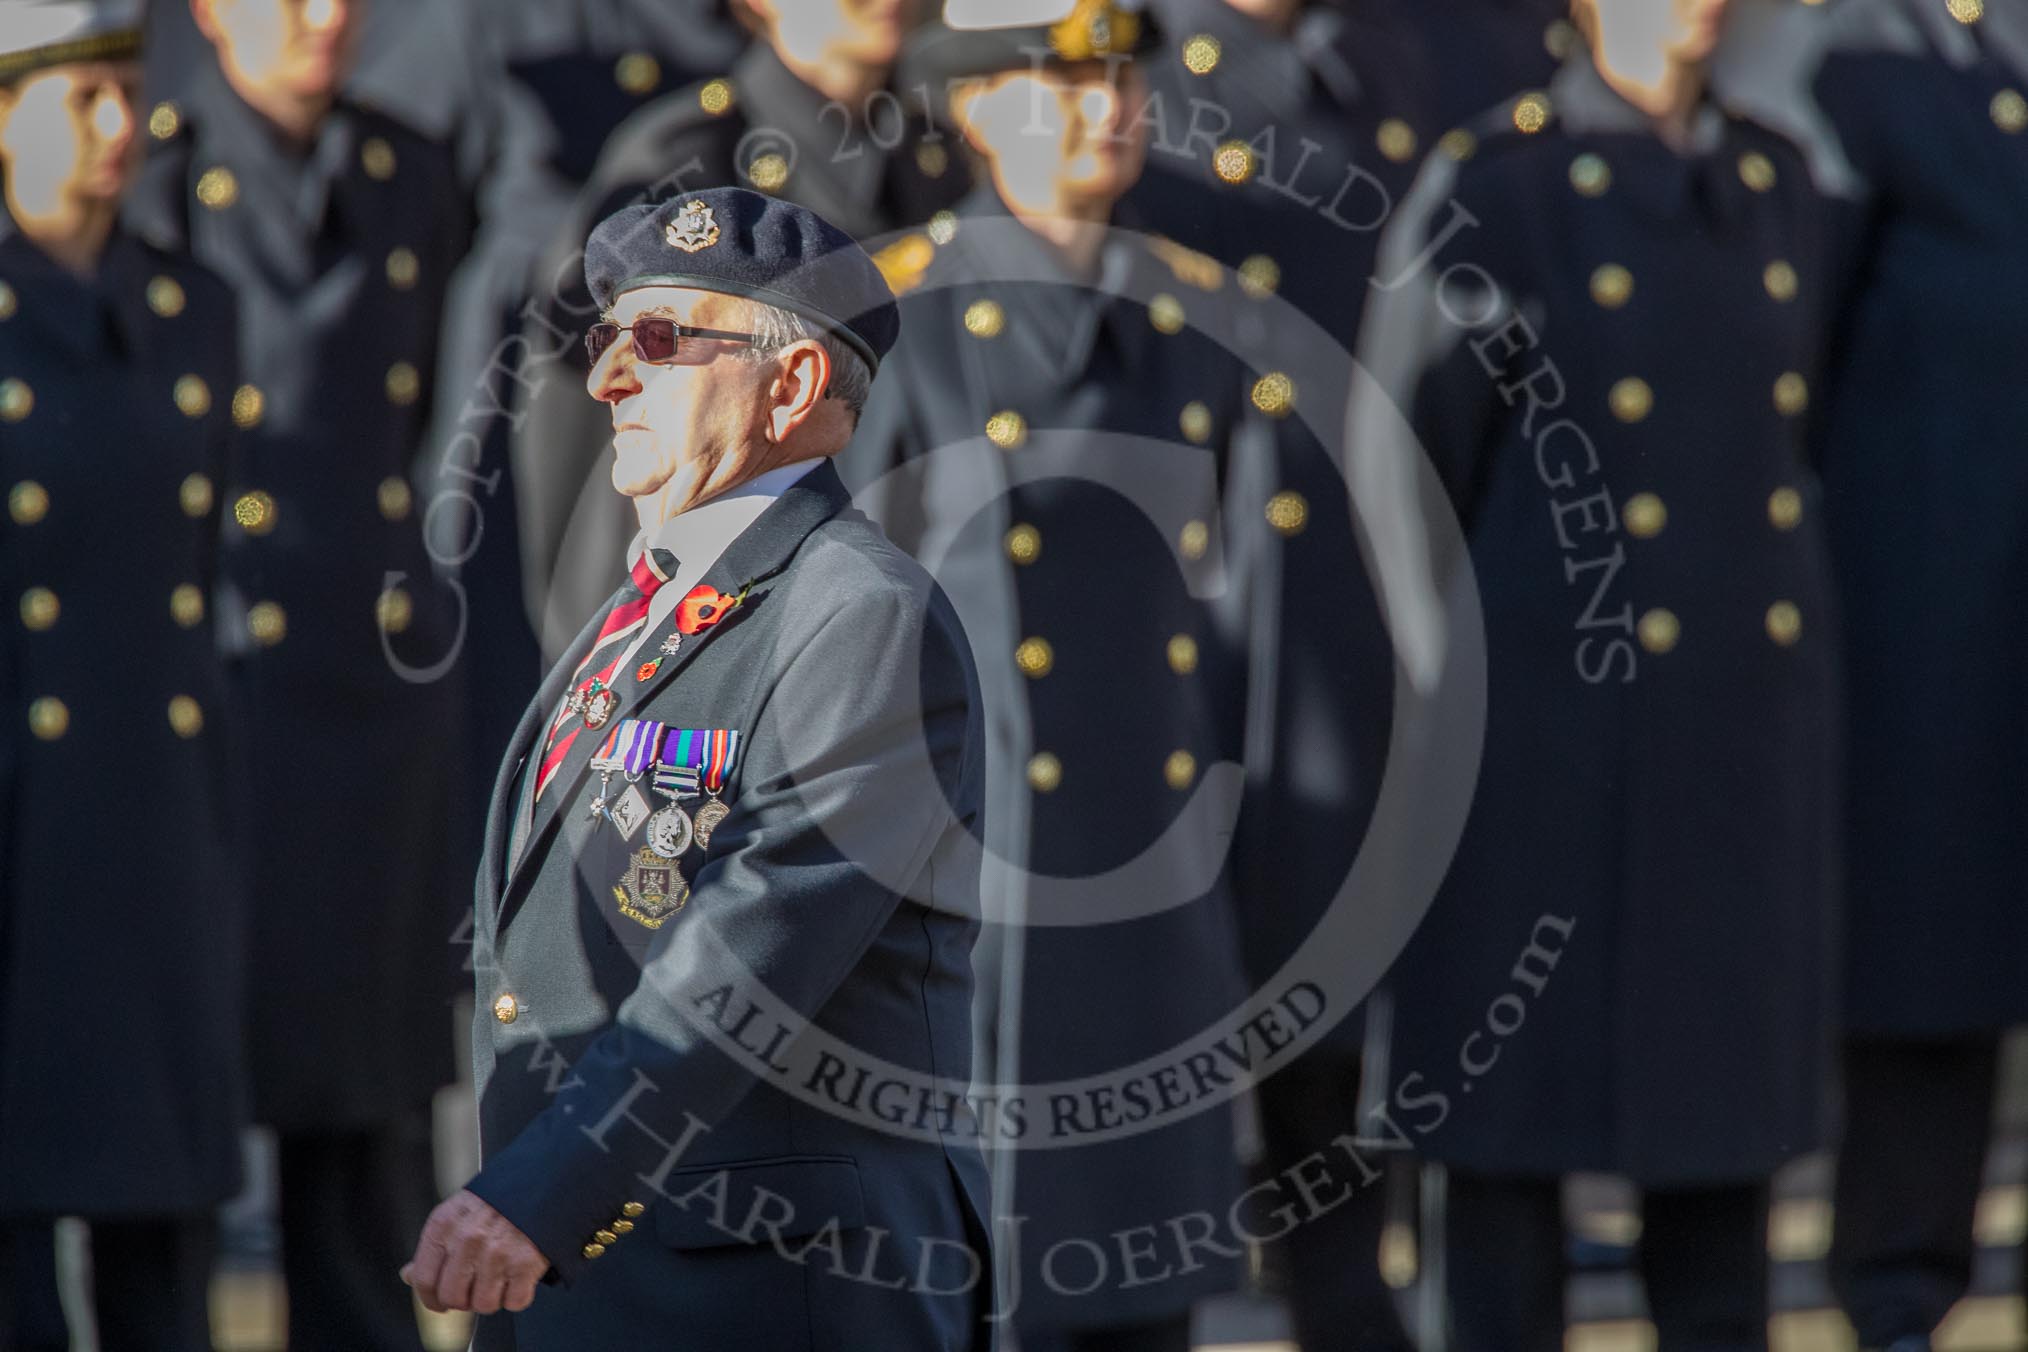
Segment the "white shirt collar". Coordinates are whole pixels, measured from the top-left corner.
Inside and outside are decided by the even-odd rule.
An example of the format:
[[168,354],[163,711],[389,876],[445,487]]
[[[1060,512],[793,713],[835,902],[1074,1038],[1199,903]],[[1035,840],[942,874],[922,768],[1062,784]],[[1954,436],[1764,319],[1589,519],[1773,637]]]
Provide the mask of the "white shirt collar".
[[648,544],[674,553],[679,562],[679,573],[700,578],[740,534],[792,485],[820,463],[815,458],[773,469],[681,513],[656,527],[651,540],[645,532],[638,532],[628,547],[626,561],[630,570]]

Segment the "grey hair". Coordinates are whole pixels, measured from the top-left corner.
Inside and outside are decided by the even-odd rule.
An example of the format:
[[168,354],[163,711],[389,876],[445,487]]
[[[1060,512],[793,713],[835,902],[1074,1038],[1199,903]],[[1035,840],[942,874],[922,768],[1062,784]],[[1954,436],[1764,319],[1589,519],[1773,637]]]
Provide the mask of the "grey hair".
[[793,312],[758,301],[749,301],[749,327],[756,341],[740,353],[742,359],[759,362],[772,360],[795,342],[816,340],[828,355],[832,369],[826,396],[842,401],[856,422],[869,398],[873,374],[865,359],[841,338]]

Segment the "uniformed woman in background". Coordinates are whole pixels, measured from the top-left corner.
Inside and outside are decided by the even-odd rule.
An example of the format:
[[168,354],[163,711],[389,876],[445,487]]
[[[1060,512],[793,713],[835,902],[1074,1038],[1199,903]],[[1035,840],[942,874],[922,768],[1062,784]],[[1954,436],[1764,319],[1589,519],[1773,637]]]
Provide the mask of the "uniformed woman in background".
[[[1386,240],[1361,351],[1436,461],[1464,524],[1482,606],[1490,706],[1479,791],[1448,881],[1398,973],[1397,1076],[1420,1074],[1431,1096],[1416,1119],[1427,1153],[1448,1166],[1450,1313],[1459,1352],[1535,1352],[1564,1346],[1561,1177],[1580,1170],[1626,1175],[1644,1190],[1639,1263],[1662,1351],[1766,1348],[1766,1181],[1788,1159],[1824,1144],[1837,713],[1830,579],[1804,434],[1819,340],[1820,208],[1800,157],[1774,132],[1720,111],[1702,85],[1725,0],[1580,0],[1573,12],[1585,41],[1549,84],[1443,141]],[[1355,410],[1354,436],[1386,436],[1391,409]],[[1451,647],[1480,617],[1458,606]]]
[[10,4],[0,42],[0,164],[6,183],[0,226],[0,477],[6,500],[0,567],[9,612],[0,646],[0,1225],[0,1345],[39,1351],[73,1346],[58,1297],[53,1218],[80,1215],[90,1224],[91,1317],[102,1349],[210,1349],[206,1303],[213,1208],[236,1191],[243,1102],[240,1005],[241,917],[224,836],[222,706],[209,607],[218,503],[236,375],[232,298],[221,280],[192,263],[174,214],[120,221],[121,200],[137,166],[138,3]]

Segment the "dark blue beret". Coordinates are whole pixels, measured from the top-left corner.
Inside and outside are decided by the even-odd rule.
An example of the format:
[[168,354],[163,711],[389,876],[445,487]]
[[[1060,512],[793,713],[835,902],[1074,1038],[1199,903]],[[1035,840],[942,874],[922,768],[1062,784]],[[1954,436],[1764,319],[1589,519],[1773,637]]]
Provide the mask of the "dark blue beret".
[[661,203],[631,205],[616,212],[595,227],[585,248],[585,274],[590,293],[603,310],[623,291],[656,285],[688,287],[750,298],[796,313],[845,340],[876,369],[899,335],[900,320],[894,294],[871,258],[852,237],[803,207],[743,188],[726,187],[683,194]]

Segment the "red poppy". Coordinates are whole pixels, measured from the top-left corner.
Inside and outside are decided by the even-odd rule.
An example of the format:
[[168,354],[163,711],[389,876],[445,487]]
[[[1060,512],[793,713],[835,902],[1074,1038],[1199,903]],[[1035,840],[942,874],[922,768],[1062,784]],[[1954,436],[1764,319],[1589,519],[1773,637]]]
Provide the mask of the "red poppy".
[[635,675],[637,682],[644,682],[650,679],[656,672],[661,664],[661,659],[657,658],[643,663],[637,669]]
[[716,623],[738,605],[738,598],[718,591],[707,584],[700,584],[689,592],[678,605],[676,615],[677,630],[685,636],[694,635]]

